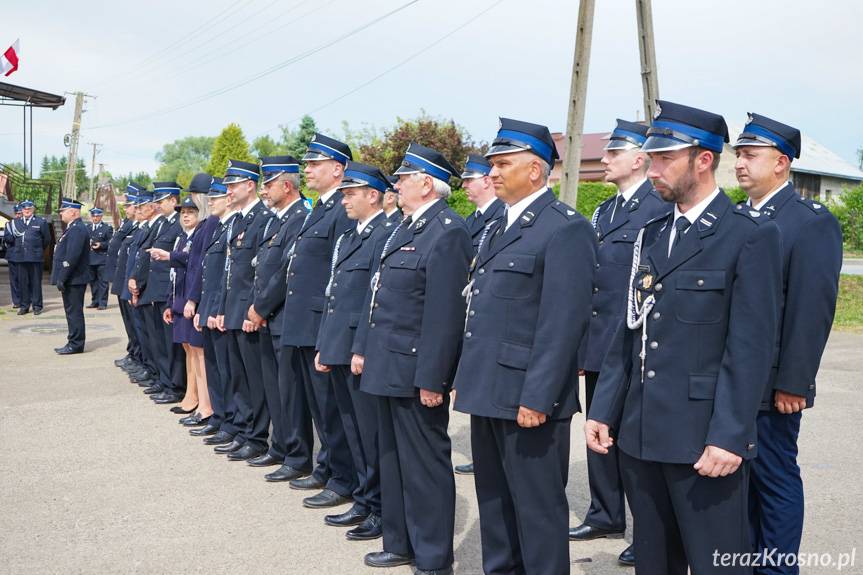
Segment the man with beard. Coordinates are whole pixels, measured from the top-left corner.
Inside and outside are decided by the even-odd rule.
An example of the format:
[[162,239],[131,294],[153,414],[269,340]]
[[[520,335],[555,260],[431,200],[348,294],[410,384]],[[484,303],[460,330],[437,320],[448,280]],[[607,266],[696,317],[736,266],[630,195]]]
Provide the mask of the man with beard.
[[[672,213],[649,222],[641,231],[634,247],[626,311],[603,363],[585,429],[588,447],[602,454],[615,442],[619,448],[621,473],[633,513],[636,568],[639,574],[685,575],[689,566],[694,574],[716,571],[716,554],[750,552],[747,504],[749,461],[757,455],[756,416],[773,360],[781,283],[781,243],[778,227],[755,210],[732,204],[726,194],[715,185],[715,171],[729,132],[722,116],[670,102],[658,101],[654,120],[643,149],[653,159],[648,175],[663,200],[676,204]],[[748,573],[748,567],[737,565],[722,572]]]

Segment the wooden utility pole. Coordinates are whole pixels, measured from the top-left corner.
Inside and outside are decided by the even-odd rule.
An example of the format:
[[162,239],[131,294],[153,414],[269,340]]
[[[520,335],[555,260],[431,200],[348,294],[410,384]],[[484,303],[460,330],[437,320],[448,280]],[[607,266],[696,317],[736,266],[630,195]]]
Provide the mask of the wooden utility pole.
[[[94,186],[97,176],[95,170],[95,159],[97,152],[97,146],[100,145],[96,143],[92,143],[93,149],[91,168],[91,179],[89,191],[89,196],[91,201],[95,201],[94,190]],[[101,170],[103,164],[100,164],[100,169],[99,176],[101,176]]]
[[590,55],[595,4],[595,0],[580,0],[573,67],[568,117],[565,138],[565,151],[563,160],[560,193],[560,199],[575,208],[577,200],[581,154]]
[[76,92],[76,105],[73,120],[73,124],[70,143],[64,187],[63,191],[65,195],[77,198],[78,196],[75,187],[75,177],[77,165],[77,158],[78,142],[80,135],[80,128],[84,99],[84,92]]
[[655,109],[655,102],[659,97],[655,50],[652,21],[652,13],[651,0],[636,0],[636,6],[640,54],[644,101],[645,121],[651,122]]

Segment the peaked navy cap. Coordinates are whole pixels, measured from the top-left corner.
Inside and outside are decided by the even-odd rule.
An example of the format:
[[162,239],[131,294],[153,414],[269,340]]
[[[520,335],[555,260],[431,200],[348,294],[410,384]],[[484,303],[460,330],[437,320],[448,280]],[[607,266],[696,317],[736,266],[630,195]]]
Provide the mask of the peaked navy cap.
[[136,183],[130,181],[127,184],[126,189],[126,193],[131,195],[136,196],[142,193],[146,192],[146,188]]
[[742,146],[766,146],[775,147],[791,160],[800,157],[801,141],[801,135],[799,130],[758,114],[748,113],[748,118],[743,132],[739,135],[738,139],[731,147],[736,148]]
[[280,156],[260,157],[262,177],[262,184],[265,184],[284,173],[299,173],[299,162],[291,155]]
[[21,212],[22,210],[20,204],[16,204],[14,207],[14,212],[17,213]]
[[89,210],[90,215],[103,215],[103,209],[98,207],[94,207]]
[[398,182],[398,176],[387,175],[386,178],[388,183],[386,191],[391,192],[398,194],[400,192],[394,188],[395,184]]
[[137,195],[133,195],[127,192],[125,195],[125,199],[124,204],[126,206],[134,206],[136,203],[137,199]]
[[729,142],[728,130],[724,118],[720,115],[683,105],[657,99],[653,123],[647,132],[648,138],[642,148],[646,152],[671,151],[695,146],[699,146],[716,153],[722,153],[724,143]]
[[601,139],[609,140],[609,143],[605,146],[604,150],[624,149],[641,148],[647,139],[648,126],[619,119],[617,119],[614,131]]
[[185,198],[180,204],[174,207],[174,210],[179,213],[182,208],[192,208],[199,211],[199,206],[195,203],[191,195]]
[[148,192],[138,195],[136,201],[136,206],[141,206],[150,203],[154,202],[154,196]]
[[153,182],[154,189],[153,191],[154,201],[160,201],[167,198],[172,195],[180,196],[181,188],[176,182]]
[[210,186],[207,196],[210,197],[219,197],[227,195],[227,188],[223,182],[223,178],[219,177],[213,177],[213,181]]
[[478,178],[488,176],[491,170],[491,165],[483,156],[469,153],[464,172],[460,175],[462,179],[467,179]]
[[552,137],[547,127],[541,125],[500,117],[498,134],[493,141],[491,149],[485,154],[486,158],[495,155],[525,151],[531,151],[551,165],[559,157]]
[[80,209],[82,206],[81,202],[73,198],[66,197],[62,197],[61,206],[58,211],[62,211],[69,208],[75,208]]
[[411,142],[406,152],[405,157],[401,163],[400,167],[395,171],[395,175],[401,175],[417,173],[426,173],[448,184],[451,177],[458,176],[459,172],[442,154],[434,150],[413,142]]
[[358,162],[349,161],[346,168],[342,181],[338,188],[340,189],[367,186],[371,187],[383,194],[389,185],[389,182],[386,176],[379,168]]
[[19,205],[23,208],[28,208],[35,207],[35,202],[31,199],[26,199],[22,201],[21,201]]
[[350,147],[344,143],[319,133],[315,133],[302,159],[305,162],[312,161],[333,160],[346,165],[348,161],[353,159]]
[[194,176],[191,181],[188,188],[184,191],[192,193],[207,193],[214,177],[207,173],[199,173]]
[[258,163],[252,163],[236,160],[229,159],[223,183],[226,185],[251,180],[257,183],[260,178]]

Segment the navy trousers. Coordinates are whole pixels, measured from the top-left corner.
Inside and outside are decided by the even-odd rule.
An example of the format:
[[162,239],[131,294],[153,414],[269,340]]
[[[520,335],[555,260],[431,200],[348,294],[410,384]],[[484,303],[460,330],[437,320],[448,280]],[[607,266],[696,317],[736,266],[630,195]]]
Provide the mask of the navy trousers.
[[24,310],[29,309],[32,304],[33,310],[41,310],[43,307],[42,281],[43,267],[43,262],[19,262],[17,271],[19,290],[19,303]]
[[210,400],[214,413],[211,417],[210,424],[231,435],[236,435],[238,431],[234,423],[236,415],[236,408],[232,398],[228,395],[229,383],[230,365],[228,357],[227,333],[205,327],[202,330],[205,364]]
[[91,280],[90,284],[91,290],[91,304],[96,303],[101,307],[106,307],[108,299],[109,287],[108,281],[105,272],[106,266],[104,265],[91,266]]
[[19,273],[19,264],[16,262],[8,262],[9,277],[11,294],[14,308],[20,304],[20,289],[18,277]]
[[[768,553],[775,549],[774,557],[778,554],[798,554],[801,540],[804,520],[804,495],[802,479],[797,461],[798,448],[797,441],[803,412],[784,414],[773,411],[760,411],[757,418],[758,457],[752,461],[749,488],[749,518],[753,550],[757,552]],[[766,564],[753,569],[756,574],[798,574],[800,569],[796,566]]]
[[84,309],[83,305],[86,285],[82,284],[80,285],[67,285],[62,293],[62,297],[68,329],[68,346],[75,350],[83,350],[85,342],[85,328]]
[[418,396],[409,398],[378,397],[379,413],[379,440],[382,505],[383,549],[388,552],[415,556],[418,570],[429,571],[448,568],[454,561],[453,547],[455,503],[455,483],[451,459],[451,442],[447,430],[449,418],[449,394],[444,393],[444,402],[433,409],[422,405]]
[[[599,454],[587,447],[587,455],[588,481],[591,499],[589,508],[582,523],[595,528],[617,531],[626,531],[625,495],[619,467],[619,450],[615,444],[609,450],[609,454]],[[599,374],[595,372],[585,371],[586,408],[585,413],[589,413]]]
[[131,305],[133,323],[141,348],[144,367],[151,374],[152,378],[156,383],[160,383],[159,371],[155,360],[153,340],[148,331],[147,326],[147,318],[151,304],[142,304],[138,306]]
[[308,347],[299,347],[296,352],[300,355],[301,374],[312,417],[325,455],[329,473],[327,488],[345,497],[351,497],[357,486],[357,480],[349,447],[336,400],[328,374],[316,371],[314,364],[316,350],[312,345]]
[[282,410],[279,389],[279,353],[281,348],[279,336],[270,335],[269,327],[265,326],[258,330],[260,349],[263,391],[271,425],[269,454],[278,460],[283,461],[286,453],[285,438],[285,420]]
[[633,458],[621,450],[620,455],[622,475],[634,517],[633,540],[637,575],[687,575],[687,566],[691,575],[716,574],[751,574],[753,569],[739,564],[724,566],[719,562],[724,554],[745,554],[751,551],[747,512],[749,477],[749,462],[745,460],[734,473],[723,477],[712,478],[699,475],[691,464],[672,464],[647,461]]
[[[227,330],[229,361],[231,365],[228,393],[233,399],[236,409],[236,415],[233,421],[238,430],[235,439],[251,447],[257,451],[266,451],[268,447],[267,440],[267,431],[269,423],[268,414],[262,412],[261,407],[265,412],[265,406],[263,400],[258,406],[257,414],[253,408],[253,399],[249,389],[253,379],[257,382],[253,385],[262,386],[261,362],[258,333],[247,334],[241,330]],[[267,428],[261,424],[261,418],[266,418]],[[264,393],[261,388],[261,399]]]
[[320,449],[317,460],[318,464],[313,471],[313,456],[314,441],[313,422],[301,374],[300,354],[299,349],[293,346],[282,346],[280,336],[272,335],[273,343],[278,358],[280,411],[283,422],[284,444],[284,464],[305,473],[311,473],[320,482],[326,484],[329,479],[329,470],[326,460],[326,453],[324,449]]
[[141,353],[141,345],[136,331],[134,325],[132,306],[128,301],[123,299],[118,296],[118,304],[121,316],[127,336],[127,343],[126,347],[127,353],[137,364],[142,365],[143,361]]

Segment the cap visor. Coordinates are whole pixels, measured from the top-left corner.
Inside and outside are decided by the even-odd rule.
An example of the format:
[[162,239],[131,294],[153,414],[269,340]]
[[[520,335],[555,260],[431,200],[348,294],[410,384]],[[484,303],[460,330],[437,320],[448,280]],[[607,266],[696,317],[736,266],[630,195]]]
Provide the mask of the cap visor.
[[525,151],[532,151],[524,147],[521,147],[508,144],[499,144],[491,147],[484,157],[488,158],[490,156],[503,154],[520,152]]
[[223,185],[233,184],[234,183],[238,183],[250,180],[252,178],[245,176],[237,176],[231,175],[225,177],[223,181]]
[[625,140],[621,139],[614,139],[609,141],[609,143],[602,149],[607,150],[617,150],[634,149],[638,147],[633,144]]
[[303,156],[301,160],[305,162],[310,161],[317,161],[329,160],[334,159],[323,154],[313,151],[309,151]]
[[769,144],[758,140],[746,138],[742,138],[731,144],[731,147],[734,148],[746,146],[769,147],[778,147],[774,144]]
[[642,151],[647,152],[654,152],[673,151],[692,147],[692,144],[684,142],[671,138],[656,136],[650,136],[642,147]]

